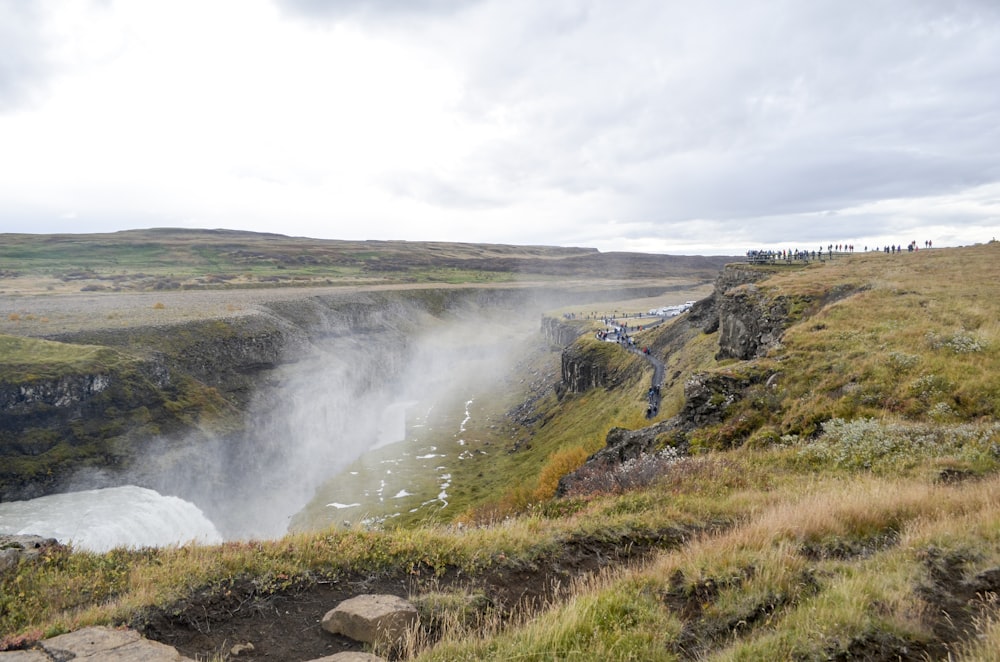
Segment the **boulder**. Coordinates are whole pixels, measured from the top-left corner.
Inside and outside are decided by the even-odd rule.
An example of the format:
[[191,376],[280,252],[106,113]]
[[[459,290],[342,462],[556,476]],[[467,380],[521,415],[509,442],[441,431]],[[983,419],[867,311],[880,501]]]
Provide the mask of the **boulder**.
[[387,662],[384,658],[369,653],[350,651],[348,652],[343,652],[308,661],[309,662]]
[[54,660],[89,660],[104,662],[183,662],[191,660],[181,655],[173,648],[167,645],[145,639],[136,631],[103,627],[90,627],[41,641],[43,650]]
[[394,644],[398,643],[407,629],[419,621],[416,607],[412,603],[393,595],[368,595],[357,596],[342,602],[336,607],[325,614],[322,620],[322,627],[325,631],[335,634],[341,634],[355,640],[371,644],[384,643]]
[[29,561],[37,559],[47,548],[60,545],[55,538],[47,538],[35,535],[11,534],[0,535],[0,572],[16,567],[22,560]]
[[51,662],[51,658],[45,653],[39,650],[26,650],[22,651],[18,651],[0,652],[0,662]]

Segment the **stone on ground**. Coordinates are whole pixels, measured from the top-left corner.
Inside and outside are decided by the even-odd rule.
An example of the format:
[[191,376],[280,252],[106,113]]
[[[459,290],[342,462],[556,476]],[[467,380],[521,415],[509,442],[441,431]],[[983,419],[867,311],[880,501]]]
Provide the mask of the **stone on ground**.
[[338,606],[326,613],[322,620],[322,628],[327,632],[344,635],[354,640],[372,644],[377,643],[397,644],[407,629],[418,621],[417,609],[412,603],[393,595],[361,595],[341,602]]
[[90,627],[41,641],[41,649],[0,653],[0,662],[48,662],[68,660],[90,660],[94,662],[190,662],[190,658],[183,657],[172,647],[142,638],[137,632],[130,630],[120,630],[104,627]]
[[45,538],[37,535],[5,534],[0,536],[0,572],[10,569],[16,568],[21,561],[32,561],[38,558],[47,548],[60,545],[55,538]]
[[308,661],[309,662],[387,662],[384,658],[369,653],[361,652],[349,651],[339,653]]
[[36,650],[27,650],[23,651],[18,651],[0,652],[0,662],[52,662],[52,658],[42,651]]

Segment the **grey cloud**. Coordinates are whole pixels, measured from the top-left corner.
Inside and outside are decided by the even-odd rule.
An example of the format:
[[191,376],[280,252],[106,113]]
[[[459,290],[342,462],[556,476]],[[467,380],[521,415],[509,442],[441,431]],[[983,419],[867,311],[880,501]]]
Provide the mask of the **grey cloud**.
[[839,1],[765,0],[753,3],[719,0],[690,3],[655,0],[542,3],[526,0],[319,3],[306,0],[282,0],[283,6],[309,16],[360,17],[368,30],[398,18],[437,17],[389,35],[433,50],[461,73],[464,93],[459,109],[471,123],[511,127],[513,135],[484,145],[461,165],[462,174],[444,181],[422,172],[398,176],[386,184],[393,193],[422,199],[441,207],[488,208],[546,194],[588,200],[588,223],[616,217],[624,222],[613,230],[632,237],[682,229],[669,223],[719,223],[738,234],[752,218],[760,232],[788,235],[778,224],[799,224],[802,235],[829,237],[832,228],[850,235],[874,230],[853,216],[821,215],[886,199],[943,195],[1000,179],[1000,6],[991,0],[878,0],[850,7]]
[[854,206],[887,197],[928,196],[1000,179],[1000,43],[996,9],[986,2],[922,3],[884,1],[851,10],[840,3],[774,2],[753,4],[720,2],[686,6],[649,3],[641,6],[597,3],[584,23],[551,39],[514,30],[519,66],[496,66],[496,61],[514,51],[496,44],[474,53],[468,112],[486,118],[498,106],[506,107],[532,138],[497,146],[494,158],[518,178],[512,184],[559,188],[567,192],[614,188],[622,192],[621,207],[642,218],[739,218],[812,212]]

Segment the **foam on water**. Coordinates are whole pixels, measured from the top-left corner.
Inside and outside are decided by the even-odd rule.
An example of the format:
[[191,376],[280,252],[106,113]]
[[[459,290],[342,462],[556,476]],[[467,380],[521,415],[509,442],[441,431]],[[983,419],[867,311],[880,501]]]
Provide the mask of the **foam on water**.
[[64,543],[72,543],[75,548],[103,552],[118,547],[170,546],[188,543],[215,544],[223,540],[215,527],[195,505],[178,497],[164,496],[153,490],[134,486],[119,487],[51,495],[27,501],[0,503],[0,534],[31,534],[55,538]]

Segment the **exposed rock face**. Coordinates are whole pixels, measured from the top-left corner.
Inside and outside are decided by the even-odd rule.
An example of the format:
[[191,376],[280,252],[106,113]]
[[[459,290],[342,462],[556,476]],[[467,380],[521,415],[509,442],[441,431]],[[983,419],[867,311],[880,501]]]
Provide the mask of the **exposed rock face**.
[[46,653],[40,650],[25,650],[19,651],[0,652],[0,662],[52,662],[52,658]]
[[335,634],[342,634],[352,639],[366,643],[398,643],[408,628],[419,622],[417,608],[412,603],[393,595],[360,595],[342,602],[336,607],[325,614],[322,620],[322,627],[325,631]]
[[244,403],[261,373],[302,355],[308,347],[308,338],[305,331],[276,315],[259,313],[220,320],[206,320],[166,326],[103,330],[52,336],[53,341],[101,345],[148,354],[152,348],[158,372],[153,383],[162,387],[171,379],[170,375],[192,378],[219,391],[224,397],[238,406]]
[[574,345],[563,350],[561,357],[561,385],[567,391],[574,393],[580,393],[593,388],[609,386],[609,367],[602,357],[596,353],[587,351]]
[[639,430],[628,430],[621,428],[611,428],[606,437],[606,446],[592,457],[596,460],[620,464],[639,457],[640,455],[654,451],[657,446],[676,433],[679,429],[676,419],[670,419]]
[[581,393],[594,388],[613,388],[632,376],[632,370],[637,368],[641,360],[637,356],[634,363],[623,363],[622,356],[625,352],[614,343],[585,341],[572,344],[561,352],[561,381],[557,388],[560,395],[567,392],[574,393]]
[[743,397],[746,389],[753,383],[754,379],[718,373],[699,373],[692,376],[685,384],[685,404],[678,418],[686,429],[691,429],[720,422],[731,405]]
[[45,405],[58,408],[67,408],[103,391],[111,384],[111,376],[103,374],[83,375],[66,376],[53,380],[40,380],[30,383],[0,385],[0,408],[13,413],[40,405]]
[[0,500],[28,499],[57,490],[60,481],[68,467],[101,458],[104,463],[114,464],[110,440],[124,438],[132,428],[168,433],[185,425],[179,412],[169,408],[168,403],[181,394],[165,365],[154,357],[147,360],[114,361],[105,369],[93,373],[69,374],[55,378],[39,377],[25,379],[17,383],[0,382]]
[[789,322],[788,303],[784,297],[771,298],[766,296],[753,284],[746,284],[727,290],[719,299],[718,305],[720,324],[720,330],[718,358],[732,358],[747,360],[764,356],[768,350],[778,342]]
[[763,354],[771,344],[777,341],[787,322],[787,317],[784,313],[784,302],[777,304],[765,300],[753,284],[769,277],[770,273],[740,263],[726,265],[717,277],[713,294],[695,305],[688,314],[690,323],[698,325],[706,333],[720,332],[718,358],[735,358],[746,359]]
[[544,339],[551,344],[561,347],[565,347],[569,345],[582,335],[581,329],[576,325],[566,321],[551,317],[543,316],[541,322],[541,333]]

